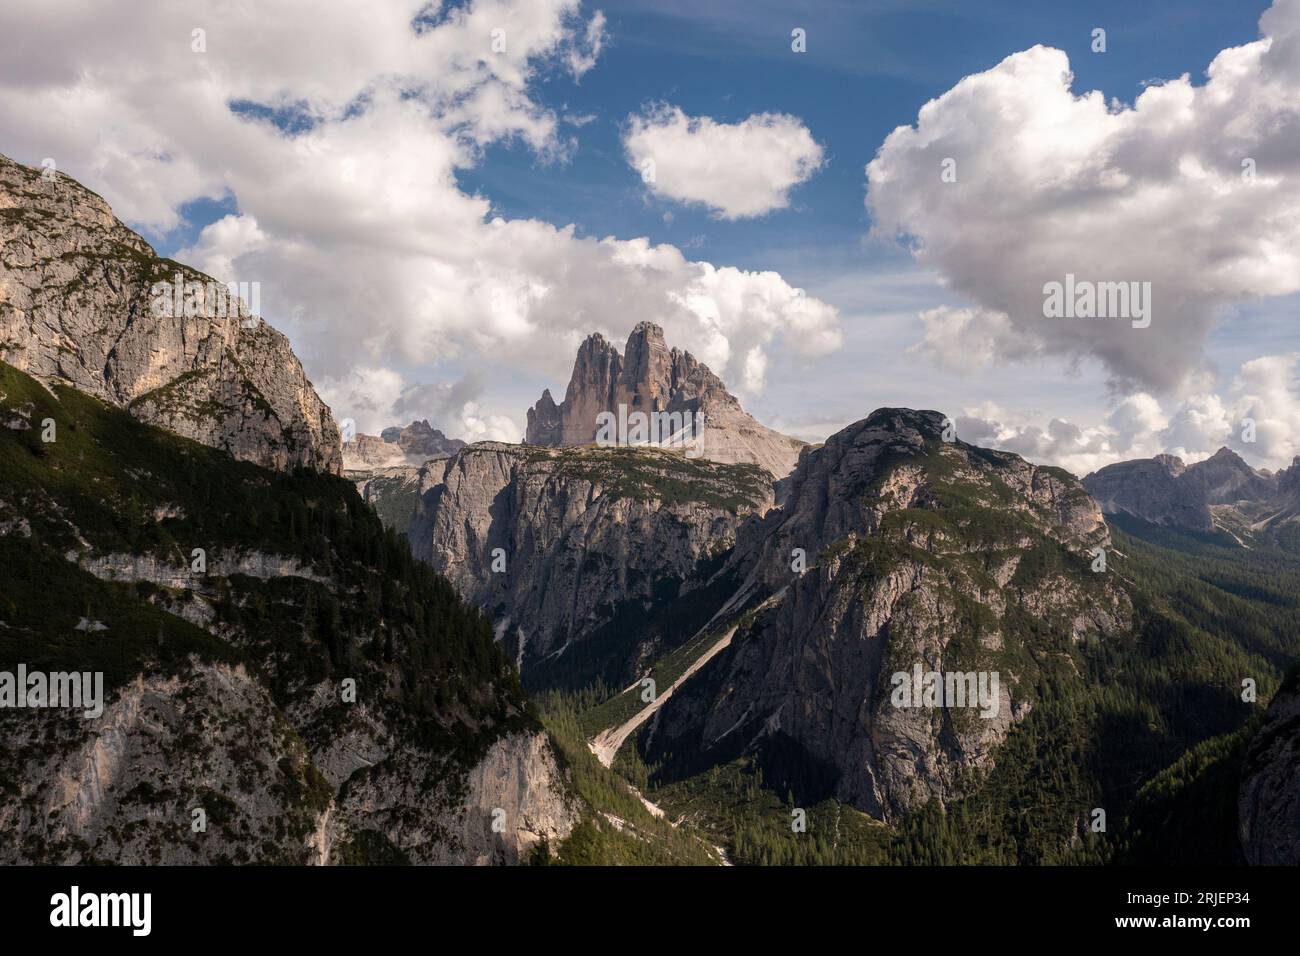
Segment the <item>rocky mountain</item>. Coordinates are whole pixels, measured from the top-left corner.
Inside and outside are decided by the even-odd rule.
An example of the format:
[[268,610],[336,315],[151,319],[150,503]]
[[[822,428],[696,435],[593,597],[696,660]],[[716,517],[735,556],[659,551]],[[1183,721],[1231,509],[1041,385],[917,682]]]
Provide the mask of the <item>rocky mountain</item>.
[[1150,523],[1204,534],[1218,533],[1230,543],[1249,544],[1262,536],[1271,537],[1300,512],[1300,497],[1296,487],[1300,470],[1294,465],[1275,474],[1251,468],[1239,455],[1225,447],[1209,458],[1189,466],[1177,457],[1167,455],[1115,463],[1085,477],[1084,484],[1107,514],[1126,514]]
[[337,473],[341,467],[340,437],[329,410],[318,397],[285,337],[254,315],[220,283],[179,263],[159,258],[147,242],[116,219],[105,201],[63,174],[35,170],[0,156],[0,358],[47,384],[65,383],[130,411],[136,418],[231,453],[238,458],[281,470],[301,466]]
[[746,519],[769,508],[772,498],[769,476],[755,465],[726,465],[651,448],[548,448],[487,442],[470,445],[448,460],[429,462],[420,472],[419,500],[408,532],[413,552],[452,582],[462,596],[492,614],[499,637],[526,677],[561,665],[578,667],[583,675],[603,674],[611,680],[629,680],[639,660],[690,634],[681,627],[650,633],[645,626],[655,608],[684,606],[693,592],[703,589]]
[[353,440],[345,442],[342,450],[345,471],[365,471],[409,465],[417,467],[429,460],[448,457],[467,444],[463,440],[447,438],[440,430],[432,428],[427,420],[418,420],[405,427],[390,427],[383,430],[379,437],[358,433]]
[[382,430],[381,437],[384,441],[398,445],[410,457],[418,457],[421,463],[430,459],[450,456],[467,444],[464,440],[449,438],[439,430],[432,428],[427,420],[416,420],[403,428],[391,427]]
[[1276,495],[1278,482],[1276,476],[1258,471],[1249,466],[1240,456],[1226,447],[1222,447],[1211,457],[1186,468],[1180,478],[1201,492],[1206,502],[1212,505],[1267,501]]
[[1238,800],[1239,835],[1245,858],[1254,865],[1300,865],[1300,670],[1292,672],[1272,700],[1262,725],[1246,748]]
[[343,469],[350,474],[358,473],[366,474],[376,470],[403,466],[408,463],[406,454],[400,447],[379,437],[362,433],[356,433],[351,440],[343,443],[342,449]]
[[[633,329],[622,355],[601,334],[590,335],[580,346],[564,400],[557,405],[548,388],[527,414],[526,443],[551,447],[591,444],[597,440],[601,413],[610,413],[621,423],[638,413],[665,413],[674,417],[673,435],[686,428],[693,454],[715,462],[757,464],[779,479],[791,472],[805,443],[763,426],[747,413],[716,375],[687,352],[667,347],[661,327],[644,321]],[[620,428],[618,444],[638,444],[633,428]],[[696,434],[690,426],[700,420],[703,432]]]
[[1169,525],[1201,532],[1213,531],[1214,524],[1203,484],[1182,480],[1188,471],[1182,460],[1174,456],[1162,455],[1155,458],[1126,461],[1107,466],[1084,478],[1084,485],[1107,515],[1124,512],[1154,524]]
[[[481,863],[522,861],[541,844],[560,844],[580,815],[549,741],[481,612],[462,603],[447,582],[413,559],[405,541],[386,530],[349,482],[324,472],[275,472],[137,421],[125,412],[61,383],[51,389],[0,362],[0,684],[20,673],[102,675],[102,712],[87,719],[82,709],[0,706],[0,863]],[[56,423],[54,441],[44,441],[46,420]]]
[[[1128,597],[1108,576],[1090,571],[1093,549],[1109,546],[1100,510],[1075,479],[1060,470],[1033,466],[1016,456],[942,441],[943,417],[938,413],[882,408],[801,457],[784,504],[742,529],[729,564],[741,584],[728,621],[715,625],[719,634],[732,630],[729,647],[658,712],[643,736],[647,762],[683,763],[697,770],[754,750],[778,748],[802,768],[802,783],[887,821],[934,798],[945,802],[967,791],[992,767],[993,755],[1012,727],[1034,708],[1041,679],[1060,664],[1042,656],[1047,647],[1119,640],[1129,632],[1132,610]],[[917,671],[999,674],[981,710],[897,705],[894,676]]]

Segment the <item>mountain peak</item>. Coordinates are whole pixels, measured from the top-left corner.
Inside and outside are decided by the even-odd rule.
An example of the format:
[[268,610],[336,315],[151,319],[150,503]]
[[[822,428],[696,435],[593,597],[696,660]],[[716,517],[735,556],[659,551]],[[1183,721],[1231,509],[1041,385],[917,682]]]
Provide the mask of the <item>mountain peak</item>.
[[903,407],[883,407],[875,410],[859,423],[849,426],[843,431],[860,431],[866,428],[902,433],[909,431],[916,431],[928,438],[941,438],[948,418],[943,413],[932,410],[919,410]]
[[640,321],[633,329],[629,336],[627,347],[630,350],[634,341],[661,344],[665,342],[665,336],[663,328],[659,325],[650,321]]
[[427,419],[413,421],[405,427],[391,426],[383,429],[378,437],[358,433],[355,440],[344,446],[344,470],[364,471],[401,465],[419,465],[431,459],[448,457],[466,445],[466,441],[449,438],[441,431],[432,427]]
[[49,176],[0,155],[0,275],[0,326],[4,331],[0,358],[44,383],[65,383],[128,411],[138,419],[265,466],[285,470],[301,467],[338,472],[341,465],[340,434],[328,407],[321,401],[284,335],[261,320],[227,285],[188,267],[159,257],[147,242],[117,219],[103,199],[62,173]]
[[1245,461],[1234,451],[1225,446],[1221,446],[1207,461],[1228,462],[1235,464],[1239,463],[1246,466]]
[[754,463],[780,478],[793,468],[803,443],[765,427],[748,414],[715,374],[687,352],[667,347],[662,327],[652,322],[640,322],[631,330],[623,356],[599,333],[591,334],[580,345],[564,401],[557,406],[547,390],[527,414],[526,443],[550,446],[590,444],[596,440],[601,416],[611,412],[619,422],[636,413],[678,415],[676,433],[684,422],[700,432],[692,440],[699,456],[721,463]]

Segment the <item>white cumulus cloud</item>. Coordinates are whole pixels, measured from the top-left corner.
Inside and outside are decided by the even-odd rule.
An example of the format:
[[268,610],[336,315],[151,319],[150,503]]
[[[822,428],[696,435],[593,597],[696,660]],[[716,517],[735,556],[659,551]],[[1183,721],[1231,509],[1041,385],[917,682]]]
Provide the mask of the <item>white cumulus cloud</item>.
[[786,114],[760,113],[733,124],[718,122],[709,117],[688,117],[678,106],[658,105],[629,118],[623,144],[629,161],[653,193],[680,202],[704,205],[722,219],[754,218],[789,205],[789,190],[812,177],[823,164],[823,150],[799,118]]
[[986,403],[966,409],[955,419],[959,438],[970,443],[1013,451],[1033,461],[1060,465],[1081,476],[1113,462],[1165,453],[1179,456],[1189,463],[1209,457],[1221,447],[1229,447],[1254,465],[1274,469],[1289,466],[1300,452],[1300,434],[1294,426],[1300,419],[1300,353],[1261,357],[1244,363],[1222,392],[1196,392],[1176,401],[1167,413],[1157,398],[1146,392],[1133,393],[1113,405],[1100,424],[1083,427],[1058,418],[1044,426]]
[[[942,274],[950,289],[974,304],[966,314],[935,313],[927,318],[924,347],[948,358],[961,353],[959,342],[974,342],[973,358],[1022,359],[1035,356],[1100,359],[1118,388],[1185,395],[1204,388],[1209,376],[1202,346],[1226,307],[1246,299],[1300,291],[1300,0],[1278,0],[1261,18],[1261,40],[1219,52],[1199,86],[1188,75],[1144,89],[1131,106],[1108,100],[1098,91],[1075,94],[1067,54],[1040,46],[1012,55],[985,72],[967,77],[920,109],[915,125],[893,130],[868,166],[867,206],[879,235],[904,237],[920,262]],[[1089,281],[1150,282],[1153,308],[1150,328],[1115,319],[1045,319],[1044,284],[1064,281],[1067,274]]]

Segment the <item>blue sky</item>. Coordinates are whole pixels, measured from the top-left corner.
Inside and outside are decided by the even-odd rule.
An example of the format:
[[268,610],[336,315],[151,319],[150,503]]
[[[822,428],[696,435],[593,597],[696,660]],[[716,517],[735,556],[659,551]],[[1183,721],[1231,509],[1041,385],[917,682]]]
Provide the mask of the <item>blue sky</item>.
[[[945,362],[912,348],[927,335],[918,313],[934,309],[1006,310],[1006,299],[961,270],[979,253],[981,218],[927,221],[912,208],[898,221],[940,246],[944,230],[972,229],[945,257],[919,261],[904,246],[871,237],[864,168],[894,129],[915,124],[922,106],[1039,44],[1067,54],[1076,97],[1092,89],[1130,106],[1149,85],[1188,74],[1196,87],[1220,50],[1257,41],[1266,1],[1156,0],[1145,2],[826,2],[627,0],[571,7],[568,0],[545,0],[555,19],[531,26],[518,77],[501,75],[490,81],[517,98],[506,112],[518,134],[473,132],[468,152],[444,167],[439,144],[460,138],[436,92],[478,76],[451,53],[425,64],[426,48],[393,46],[403,22],[385,23],[358,0],[340,0],[328,22],[303,23],[290,0],[236,13],[204,0],[191,5],[225,18],[146,18],[128,3],[111,27],[78,21],[49,72],[92,77],[95,108],[121,107],[95,128],[78,132],[39,96],[75,96],[71,79],[6,79],[20,108],[4,151],[33,162],[50,151],[57,119],[68,171],[98,190],[164,254],[187,257],[198,266],[266,277],[266,318],[285,330],[338,416],[355,412],[370,427],[416,414],[473,438],[505,435],[545,386],[562,394],[575,341],[592,326],[618,339],[657,308],[632,296],[605,315],[598,306],[638,276],[521,226],[508,245],[541,242],[524,266],[507,250],[483,248],[503,260],[471,283],[480,300],[502,276],[560,290],[547,300],[560,318],[529,314],[529,333],[464,316],[465,297],[442,304],[439,288],[479,269],[475,261],[432,253],[398,280],[369,274],[361,261],[365,230],[347,229],[353,197],[296,189],[349,151],[372,168],[390,138],[407,144],[391,175],[412,194],[410,206],[373,186],[377,216],[393,201],[394,233],[409,231],[420,249],[447,246],[433,219],[458,220],[467,199],[483,201],[482,219],[573,228],[575,236],[667,244],[690,260],[754,273],[768,271],[833,310],[839,348],[801,349],[786,300],[761,327],[725,314],[719,325],[667,319],[671,344],[731,358],[722,373],[761,420],[813,441],[885,404],[935,407],[969,419],[978,434],[1028,455],[1082,470],[1117,456],[1174,449],[1195,457],[1228,440],[1224,422],[1260,404],[1263,384],[1234,381],[1244,362],[1272,357],[1257,379],[1295,377],[1283,357],[1296,351],[1295,295],[1286,282],[1251,279],[1240,296],[1209,289],[1187,309],[1214,315],[1186,337],[1204,339],[1209,360],[1193,386],[1132,374],[1121,349],[1053,341],[1026,360],[1012,337],[992,346],[993,362]],[[736,220],[646,189],[624,148],[630,122],[658,106],[727,126],[767,112],[792,116],[822,148],[822,166],[789,190],[786,207]],[[1106,135],[1157,153],[1170,142],[1199,139],[1202,161],[1223,137],[1208,106],[1174,140],[1153,108],[1136,118],[1152,131],[1109,130]],[[933,132],[976,156],[1019,160],[1006,144],[1015,127],[962,130],[959,110],[950,105]],[[237,149],[208,149],[176,113],[192,107],[195,122],[246,134],[259,113],[279,118],[277,127]],[[428,130],[409,129],[409,113],[369,98],[393,72],[430,104]],[[192,21],[213,27],[207,74],[188,78],[189,50],[157,50]],[[597,9],[603,16],[603,41],[583,69],[534,68],[537,61],[576,47]],[[1038,211],[1003,181],[980,213],[996,228],[1002,203],[1034,233]],[[487,24],[468,1],[430,19],[448,31],[462,13],[464,43],[477,43]],[[1022,106],[1003,76],[1000,86],[972,101],[985,118]],[[325,118],[309,137],[275,105],[298,98]],[[373,306],[376,316],[416,301],[422,310],[403,322],[367,315],[366,296],[381,286],[392,295]],[[1110,418],[1126,401],[1144,417],[1147,434],[1118,434]],[[130,38],[111,66],[89,31],[119,29]],[[1084,433],[1057,441],[1044,438],[1053,419],[1065,419]],[[767,373],[742,382],[742,355],[761,355]],[[1148,176],[1151,157],[1121,156],[1125,175]],[[930,157],[915,140],[888,159],[902,164]],[[159,89],[141,104],[139,79],[153,62]],[[1258,458],[1281,462],[1296,444],[1289,438]],[[473,210],[464,220],[467,250],[481,239]],[[1264,155],[1279,145],[1262,129],[1249,146]],[[1269,396],[1279,421],[1291,413],[1288,393]],[[792,54],[790,32],[806,29],[807,53]],[[449,170],[451,178],[428,203],[421,191]],[[504,0],[500,20],[516,32],[519,13]],[[1107,52],[1092,53],[1093,28],[1106,29]],[[273,161],[293,173],[262,188]],[[584,268],[608,285],[584,296]],[[378,141],[362,142],[349,131],[368,121]],[[186,105],[171,111],[156,101],[172,89]],[[470,411],[445,404],[451,394],[473,396]],[[1165,259],[1177,260],[1180,232],[1172,228]],[[700,292],[694,267],[673,280]],[[1093,261],[1085,243],[1062,262]],[[1184,422],[1216,421],[1189,439]],[[348,362],[366,366],[364,377],[348,381]],[[1106,234],[1086,240],[1104,260]],[[543,114],[559,124],[540,133],[533,122]],[[1283,24],[1299,4],[1279,0]],[[1144,265],[1162,277],[1174,267]],[[756,279],[729,277],[748,290]]]
[[[712,261],[789,272],[799,286],[831,263],[844,266],[882,261],[885,251],[863,248],[862,238],[871,225],[863,206],[863,168],[892,129],[915,122],[918,108],[968,75],[989,68],[1011,53],[1042,43],[1068,52],[1079,90],[1096,88],[1130,103],[1146,80],[1191,72],[1196,80],[1219,49],[1254,39],[1265,2],[1040,2],[854,2],[795,4],[776,2],[650,2],[603,3],[612,40],[595,69],[576,84],[564,80],[543,86],[543,97],[553,106],[596,118],[576,132],[579,149],[569,165],[541,165],[526,147],[516,144],[492,147],[483,165],[460,176],[465,188],[489,196],[496,211],[508,217],[538,217],[559,225],[571,222],[590,235],[640,235],[680,245],[700,237],[699,251]],[[719,222],[705,211],[645,200],[636,175],[625,160],[619,135],[628,115],[657,100],[679,105],[686,113],[734,123],[758,111],[798,115],[828,152],[830,164],[810,182],[795,188],[795,207],[755,221]],[[808,30],[808,53],[799,57],[790,53],[790,30],[797,25]],[[1107,53],[1090,53],[1091,29],[1109,24]],[[662,213],[670,209],[675,219],[663,223]]]

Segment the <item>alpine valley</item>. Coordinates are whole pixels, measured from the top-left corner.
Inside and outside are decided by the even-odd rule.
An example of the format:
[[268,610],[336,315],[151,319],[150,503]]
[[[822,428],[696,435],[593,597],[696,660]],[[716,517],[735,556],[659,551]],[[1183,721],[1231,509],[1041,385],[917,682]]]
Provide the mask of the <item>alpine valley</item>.
[[[162,258],[82,185],[0,158],[0,673],[102,673],[103,712],[0,705],[0,863],[1045,864],[1300,863],[1300,462],[1275,473],[1257,471],[1229,449],[1191,466],[1169,456],[1112,465],[1084,478],[960,440],[941,411],[881,406],[813,446],[760,424],[710,369],[646,321],[632,327],[622,352],[598,333],[581,342],[562,402],[546,391],[526,414],[526,441],[464,443],[421,419],[368,436],[340,428],[282,335],[241,305],[232,310],[210,296],[158,309],[158,283],[215,284],[191,268]],[[688,445],[618,428],[612,443],[601,425],[634,417],[697,426]]]

